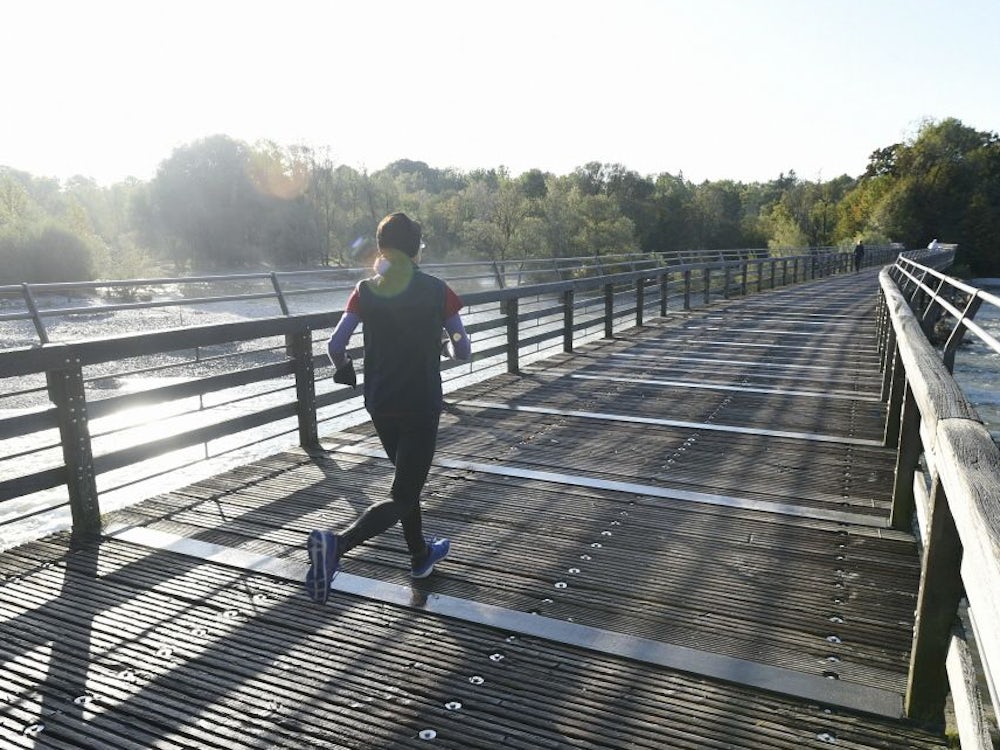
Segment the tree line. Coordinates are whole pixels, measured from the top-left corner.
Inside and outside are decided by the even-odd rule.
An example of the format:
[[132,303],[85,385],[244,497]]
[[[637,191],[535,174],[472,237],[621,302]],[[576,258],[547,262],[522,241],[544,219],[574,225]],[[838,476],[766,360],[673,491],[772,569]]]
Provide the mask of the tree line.
[[695,184],[678,174],[641,175],[621,164],[588,163],[563,176],[533,169],[516,176],[503,167],[462,172],[404,159],[371,173],[334,162],[326,151],[262,141],[251,145],[219,134],[176,148],[149,182],[130,179],[106,188],[83,176],[63,182],[0,166],[0,283],[136,278],[150,275],[225,272],[264,268],[283,270],[368,263],[377,221],[388,212],[404,209],[424,223],[427,260],[510,259],[746,248],[792,249],[896,242],[922,248],[932,237],[959,244],[959,271],[973,275],[1000,275],[1000,140],[995,133],[977,131],[952,118],[924,123],[912,139],[874,151],[864,174],[821,181],[802,180],[793,171],[761,184],[722,180]]

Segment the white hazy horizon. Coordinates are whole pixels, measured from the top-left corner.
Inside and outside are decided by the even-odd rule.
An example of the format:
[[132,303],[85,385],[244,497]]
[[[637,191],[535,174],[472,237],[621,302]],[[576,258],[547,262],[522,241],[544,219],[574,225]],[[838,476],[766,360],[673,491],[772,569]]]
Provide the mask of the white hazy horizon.
[[1000,57],[992,53],[1000,32],[1000,4],[992,0],[622,0],[613,4],[584,0],[510,0],[502,4],[441,0],[364,2],[143,0],[35,0],[4,5],[0,35],[0,63],[7,72],[0,98],[0,164],[44,177],[88,176],[104,186],[132,176],[147,181],[175,148],[218,133],[251,143],[261,140],[326,149],[335,163],[375,171],[403,157],[461,171],[506,167],[515,175],[533,168],[564,175],[589,162],[618,163],[645,176],[666,172],[692,180],[768,181],[794,170],[803,180],[862,174],[873,151],[912,137],[924,121],[954,117],[976,130],[1000,131]]

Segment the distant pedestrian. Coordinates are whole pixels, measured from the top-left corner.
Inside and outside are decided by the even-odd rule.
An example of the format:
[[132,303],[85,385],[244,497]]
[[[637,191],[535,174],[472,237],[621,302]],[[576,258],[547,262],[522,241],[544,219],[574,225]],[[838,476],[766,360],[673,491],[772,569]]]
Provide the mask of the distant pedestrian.
[[855,272],[860,272],[865,254],[865,248],[862,242],[859,241],[854,250],[854,268]]
[[[448,538],[427,541],[423,533],[420,497],[432,462],[443,401],[439,357],[446,356],[465,361],[471,359],[471,345],[460,315],[461,300],[444,281],[424,273],[416,264],[423,245],[421,224],[402,213],[394,213],[381,220],[376,235],[375,275],[358,283],[347,302],[343,314],[328,343],[328,352],[335,369],[334,382],[356,387],[357,381],[352,359],[345,352],[357,324],[363,323],[364,351],[364,400],[377,434],[395,471],[388,499],[371,505],[345,531],[312,530],[306,543],[310,564],[305,583],[310,598],[324,604],[344,553],[401,522],[410,557],[412,578],[425,578],[451,550]],[[442,345],[442,330],[446,330],[449,338]]]

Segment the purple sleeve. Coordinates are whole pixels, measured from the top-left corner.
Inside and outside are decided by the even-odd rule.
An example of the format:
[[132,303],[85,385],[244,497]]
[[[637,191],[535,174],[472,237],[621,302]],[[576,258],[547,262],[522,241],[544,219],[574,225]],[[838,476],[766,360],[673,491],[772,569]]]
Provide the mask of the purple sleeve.
[[328,355],[334,367],[338,369],[347,362],[346,350],[351,337],[360,321],[360,317],[355,312],[344,312],[329,340],[327,345]]
[[465,330],[460,314],[456,313],[446,319],[445,323],[445,327],[449,335],[450,346],[449,351],[451,357],[460,361],[467,361],[471,360],[471,342]]

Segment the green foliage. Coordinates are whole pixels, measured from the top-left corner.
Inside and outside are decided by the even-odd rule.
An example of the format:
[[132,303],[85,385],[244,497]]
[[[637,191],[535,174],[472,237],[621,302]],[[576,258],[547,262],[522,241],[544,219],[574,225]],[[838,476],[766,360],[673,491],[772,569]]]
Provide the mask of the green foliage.
[[24,282],[53,282],[87,280],[93,278],[93,248],[72,231],[52,224],[40,224],[24,228],[6,227],[0,230],[0,284],[12,284]]
[[843,236],[850,234],[887,236],[910,247],[923,247],[933,238],[958,244],[958,263],[967,265],[974,275],[1000,275],[1000,140],[995,133],[975,131],[952,117],[939,122],[927,121],[911,141],[875,151],[871,156],[868,169],[857,187],[845,196],[838,209],[838,232]]
[[[606,256],[620,253],[767,247],[777,253],[818,246],[852,247],[857,241],[923,247],[932,237],[959,244],[959,261],[974,274],[1000,275],[1000,144],[995,134],[979,132],[951,119],[925,123],[912,140],[875,150],[860,178],[843,175],[825,182],[802,180],[791,170],[768,182],[747,184],[724,180],[694,184],[679,174],[640,175],[622,165],[590,162],[561,177],[534,168],[516,177],[503,167],[462,172],[435,168],[422,161],[401,159],[374,173],[336,164],[327,151],[265,141],[250,145],[219,134],[175,149],[148,184],[132,180],[105,188],[82,176],[60,183],[0,166],[0,271],[7,280],[35,280],[70,273],[113,278],[140,277],[166,261],[178,272],[229,271],[255,267],[304,268],[331,264],[368,266],[372,256],[376,224],[388,212],[405,209],[423,222],[427,262],[480,258],[507,261],[535,257]],[[36,243],[43,235],[53,248],[41,250]],[[38,251],[36,260],[28,257],[28,246]]]

